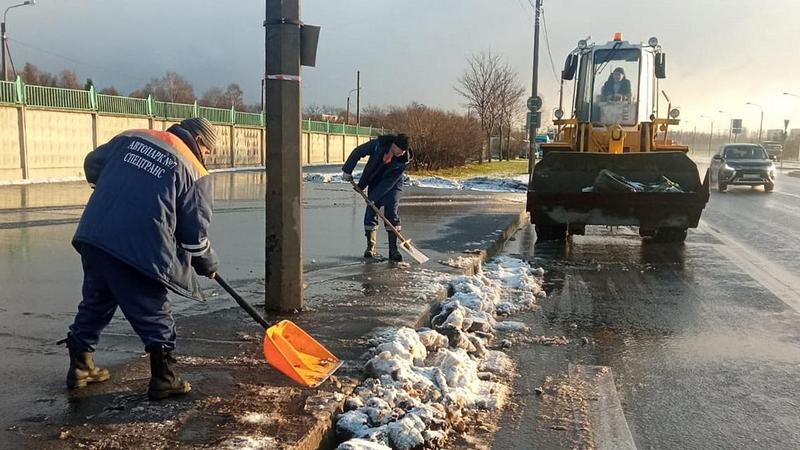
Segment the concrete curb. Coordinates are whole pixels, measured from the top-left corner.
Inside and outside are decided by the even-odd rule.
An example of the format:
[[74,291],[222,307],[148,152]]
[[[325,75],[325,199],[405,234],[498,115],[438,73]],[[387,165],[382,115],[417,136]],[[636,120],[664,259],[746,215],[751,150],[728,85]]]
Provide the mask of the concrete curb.
[[471,253],[474,259],[472,266],[463,267],[464,275],[471,276],[480,272],[482,264],[487,260],[501,253],[505,245],[508,241],[523,225],[528,218],[527,210],[523,210],[511,221],[505,229],[503,229],[497,238],[489,244],[488,248]]
[[[330,409],[316,415],[317,421],[304,437],[290,449],[297,450],[333,449],[336,442],[335,429],[335,417],[342,412],[345,399],[332,405]],[[501,252],[505,244],[523,224],[528,216],[524,210],[514,217],[511,221],[488,247],[473,254],[473,265],[460,268],[465,276],[471,276],[480,272],[483,262]],[[437,291],[428,301],[427,307],[423,310],[414,323],[408,325],[415,328],[430,325],[430,312],[434,302],[448,297],[449,287]],[[352,392],[356,384],[341,391],[345,398]]]

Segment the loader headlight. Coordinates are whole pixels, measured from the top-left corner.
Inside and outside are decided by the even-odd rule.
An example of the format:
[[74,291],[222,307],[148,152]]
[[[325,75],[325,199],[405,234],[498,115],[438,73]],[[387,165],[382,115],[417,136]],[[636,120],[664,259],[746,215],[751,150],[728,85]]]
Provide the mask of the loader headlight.
[[678,108],[674,108],[669,111],[669,116],[673,119],[677,119],[680,115],[680,111]]
[[556,119],[560,119],[563,118],[564,114],[564,112],[563,110],[559,108],[554,111],[554,117],[555,115]]
[[583,39],[581,40],[579,40],[577,46],[579,50],[583,50],[587,48],[588,44],[587,40]]
[[657,38],[655,37],[651,37],[648,41],[648,45],[653,48],[657,47],[659,42]]

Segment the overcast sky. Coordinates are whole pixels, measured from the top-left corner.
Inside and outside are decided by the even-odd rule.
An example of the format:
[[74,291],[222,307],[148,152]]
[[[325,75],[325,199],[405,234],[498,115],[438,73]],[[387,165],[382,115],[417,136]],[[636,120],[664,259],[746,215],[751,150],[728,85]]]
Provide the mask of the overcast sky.
[[[543,0],[550,45],[558,74],[566,55],[579,39],[590,35],[595,42],[606,42],[619,30],[627,41],[643,41],[657,35],[668,57],[668,79],[661,85],[683,112],[688,126],[708,127],[709,121],[697,117],[701,114],[713,116],[717,127],[727,126],[728,115],[717,111],[724,110],[744,119],[746,128],[757,129],[759,109],[744,105],[748,101],[765,106],[765,128],[782,127],[784,117],[793,120],[789,128],[800,128],[800,98],[781,95],[785,90],[800,95],[800,54],[794,46],[800,39],[800,1],[796,0],[601,0]],[[9,46],[18,69],[26,60],[53,72],[71,67],[81,78],[92,77],[99,88],[113,85],[125,94],[169,70],[179,72],[193,83],[198,97],[209,87],[237,82],[245,89],[247,102],[257,102],[263,70],[263,0],[38,0],[37,6],[13,9],[8,15]],[[529,90],[531,77],[533,10],[528,0],[303,0],[302,20],[322,27],[317,67],[303,69],[304,104],[329,104],[343,107],[348,91],[355,87],[355,70],[362,70],[363,105],[405,104],[412,101],[452,109],[461,109],[461,100],[452,88],[465,66],[465,56],[484,49],[505,55]],[[551,68],[543,32],[541,52],[541,92],[545,99],[545,116],[556,104],[558,87]],[[4,7],[18,2],[0,0]]]

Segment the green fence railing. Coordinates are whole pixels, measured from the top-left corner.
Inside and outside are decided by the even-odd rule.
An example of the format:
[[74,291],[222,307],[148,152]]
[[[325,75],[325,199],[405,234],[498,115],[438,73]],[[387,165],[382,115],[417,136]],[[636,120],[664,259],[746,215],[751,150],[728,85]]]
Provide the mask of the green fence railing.
[[239,111],[235,111],[235,123],[245,125],[264,127],[264,122],[263,115],[260,113],[243,112]]
[[104,113],[124,115],[151,116],[149,101],[145,99],[99,94],[97,96],[97,110]]
[[221,123],[231,123],[236,121],[234,115],[235,111],[231,109],[227,109],[208,107],[198,106],[198,113],[199,117],[205,118],[212,122]]
[[17,92],[18,94],[17,83],[14,82],[0,81],[0,103],[19,103]]
[[185,104],[168,102],[154,101],[153,104],[153,116],[164,119],[180,120],[191,117],[197,116],[196,108],[196,104]]
[[[88,90],[79,90],[31,85],[27,85],[18,77],[16,81],[0,81],[0,104],[20,104],[36,108],[43,108],[94,111],[107,114],[124,115],[172,120],[180,120],[191,117],[204,117],[213,123],[260,127],[265,125],[264,114],[201,106],[196,101],[192,104],[159,101],[150,96],[146,98],[138,98],[100,94],[96,93],[93,87]],[[343,134],[367,136],[376,136],[387,131],[382,129],[311,120],[302,120],[302,131],[335,134]]]
[[30,106],[50,107],[62,109],[91,110],[96,109],[94,101],[93,91],[77,90],[39,86],[25,85],[25,103]]

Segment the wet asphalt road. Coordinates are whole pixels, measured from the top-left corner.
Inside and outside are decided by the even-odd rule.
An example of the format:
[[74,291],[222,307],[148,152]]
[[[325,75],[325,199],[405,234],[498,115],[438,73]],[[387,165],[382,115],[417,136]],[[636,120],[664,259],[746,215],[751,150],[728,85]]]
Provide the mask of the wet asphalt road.
[[[40,423],[49,423],[71,408],[63,385],[67,366],[66,349],[53,344],[64,336],[79,303],[82,274],[79,256],[69,244],[91,190],[85,183],[55,184],[0,187],[0,359],[0,377],[4,380],[3,401],[0,407],[0,448],[14,448],[15,430]],[[425,266],[435,269],[453,253],[481,246],[496,239],[498,230],[507,226],[524,208],[524,195],[409,188],[404,192],[401,208],[405,234],[432,259]],[[362,199],[347,185],[305,183],[304,191],[304,267],[306,284],[322,283],[327,280],[368,270],[392,270],[387,262],[384,269],[364,265],[361,254],[365,245],[362,220],[365,206]],[[221,271],[229,281],[256,281],[264,276],[264,172],[215,173],[215,210],[210,237],[221,259]],[[142,355],[141,344],[119,311],[103,335],[96,358],[102,365],[115,365]],[[203,304],[174,297],[172,306],[180,323],[182,316],[204,314],[233,307],[230,299],[216,297]],[[378,252],[387,255],[386,233],[381,230],[378,239]],[[462,219],[466,213],[473,219],[467,224]],[[196,337],[181,336],[183,342]]]
[[625,416],[638,449],[798,448],[800,440],[800,280],[797,256],[800,252],[800,173],[780,172],[775,192],[767,195],[761,188],[735,187],[723,194],[713,191],[699,229],[691,230],[685,245],[643,243],[633,230],[592,228],[569,243],[534,246],[535,235],[531,228],[522,229],[506,250],[545,268],[548,297],[540,311],[522,316],[536,335],[566,335],[572,342],[564,347],[521,345],[512,350],[523,375],[515,386],[518,409],[507,412],[494,446],[499,449],[518,449],[520,441],[530,443],[526,448],[571,448],[570,434],[552,429],[538,417],[542,400],[533,391],[548,376],[563,375],[569,363],[609,366],[613,372]]

